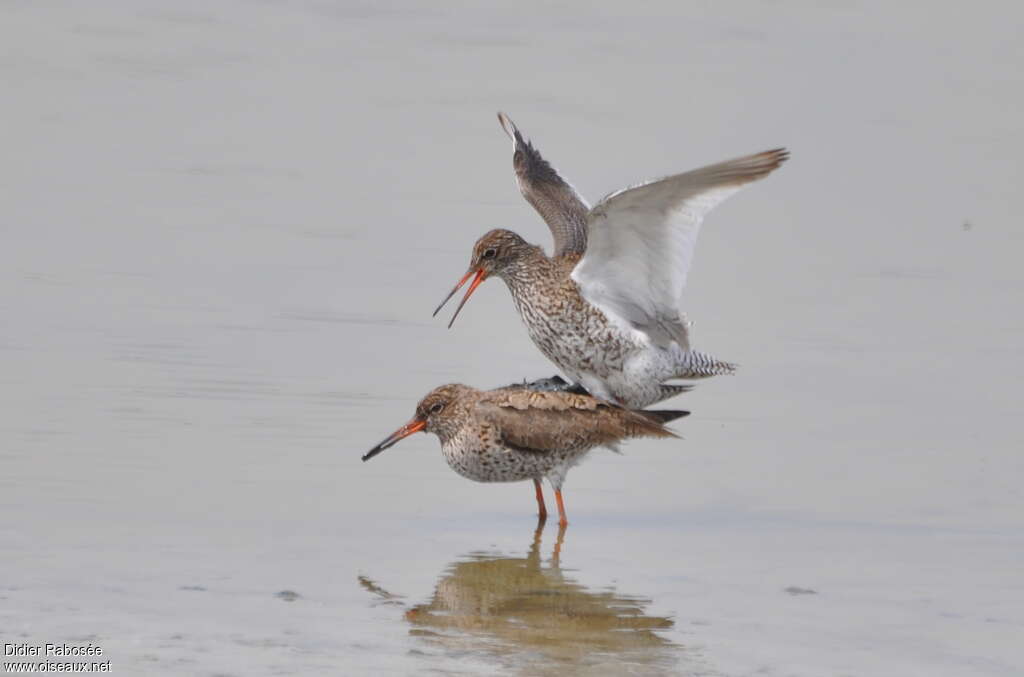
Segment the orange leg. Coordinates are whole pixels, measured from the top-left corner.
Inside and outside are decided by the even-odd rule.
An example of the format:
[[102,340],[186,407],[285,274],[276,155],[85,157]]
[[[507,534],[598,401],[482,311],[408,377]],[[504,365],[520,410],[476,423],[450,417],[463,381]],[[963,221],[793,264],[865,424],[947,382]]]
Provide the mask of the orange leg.
[[554,490],[560,517],[559,524],[562,528],[568,525],[568,524],[562,496],[561,489]]
[[551,560],[552,565],[556,568],[560,565],[560,552],[564,541],[564,537],[566,529],[566,524],[560,524],[558,533]]
[[541,482],[537,479],[533,480],[535,486],[536,494],[536,498],[538,506],[538,516],[540,521],[546,520],[547,516],[547,512],[544,499]]

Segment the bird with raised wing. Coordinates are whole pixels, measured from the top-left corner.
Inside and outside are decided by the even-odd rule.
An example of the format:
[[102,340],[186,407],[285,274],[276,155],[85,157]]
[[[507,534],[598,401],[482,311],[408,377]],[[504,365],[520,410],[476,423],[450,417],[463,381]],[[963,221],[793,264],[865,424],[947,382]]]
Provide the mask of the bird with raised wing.
[[547,223],[554,237],[555,249],[551,257],[513,232],[497,228],[475,242],[468,271],[438,307],[435,315],[469,279],[473,278],[448,327],[483,280],[496,275],[504,280],[531,338],[545,356],[592,395],[637,410],[689,388],[669,381],[733,373],[735,366],[691,349],[689,323],[680,306],[700,227],[707,212],[742,187],[771,173],[789,157],[785,149],[776,149],[715,164],[615,192],[591,208],[525,138],[507,116],[499,112],[499,120],[513,142],[513,165],[521,192]]
[[623,439],[643,437],[668,438],[677,436],[663,424],[687,415],[687,411],[632,411],[588,395],[565,391],[543,391],[531,389],[528,384],[483,391],[462,384],[447,384],[434,389],[417,404],[413,418],[366,453],[361,460],[366,461],[408,436],[421,431],[436,434],[440,440],[442,452],[449,466],[461,475],[478,482],[508,482],[533,480],[540,519],[547,517],[541,484],[542,478],[547,478],[555,493],[561,524],[567,524],[562,488],[567,472],[593,448],[603,446],[612,448]]

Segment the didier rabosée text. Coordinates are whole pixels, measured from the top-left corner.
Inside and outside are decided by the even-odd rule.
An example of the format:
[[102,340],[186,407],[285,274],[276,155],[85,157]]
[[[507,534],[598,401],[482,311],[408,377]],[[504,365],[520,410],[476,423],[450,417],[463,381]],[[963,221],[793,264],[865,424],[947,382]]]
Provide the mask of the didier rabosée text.
[[65,644],[58,644],[48,643],[41,645],[37,645],[26,643],[4,643],[4,656],[30,656],[34,657],[45,656],[61,657],[80,656],[103,656],[103,650],[100,646],[89,643],[83,646],[73,646]]

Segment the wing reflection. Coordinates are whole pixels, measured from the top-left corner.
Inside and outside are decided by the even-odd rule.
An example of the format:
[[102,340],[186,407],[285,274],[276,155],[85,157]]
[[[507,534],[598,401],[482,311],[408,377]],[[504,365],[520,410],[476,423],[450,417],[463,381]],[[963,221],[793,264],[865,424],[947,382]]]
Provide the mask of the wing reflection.
[[[581,585],[561,571],[560,558],[566,529],[560,529],[547,567],[541,560],[542,527],[538,526],[526,557],[508,557],[490,553],[472,553],[451,563],[439,579],[432,600],[408,608],[404,618],[414,627],[409,631],[437,650],[460,654],[467,652],[499,658],[509,669],[530,674],[545,674],[545,667],[564,675],[609,670],[611,674],[679,674],[680,647],[657,633],[674,625],[670,618],[645,614],[651,600],[622,594],[613,589],[593,590]],[[386,603],[397,604],[400,599],[364,577],[360,579],[362,586]]]

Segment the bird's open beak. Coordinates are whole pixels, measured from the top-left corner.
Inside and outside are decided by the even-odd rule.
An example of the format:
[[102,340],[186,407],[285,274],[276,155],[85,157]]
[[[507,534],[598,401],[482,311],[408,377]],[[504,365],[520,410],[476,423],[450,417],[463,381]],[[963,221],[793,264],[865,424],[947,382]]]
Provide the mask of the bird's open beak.
[[422,420],[414,419],[397,430],[378,444],[368,452],[362,456],[362,461],[366,461],[388,448],[392,446],[402,439],[416,433],[424,430],[426,426],[426,421]]
[[482,268],[475,271],[471,270],[464,275],[457,284],[436,309],[433,314],[435,316],[441,309],[455,294],[475,272],[476,276],[473,280],[466,293],[448,324],[448,329],[452,326],[455,320],[462,308],[478,286],[487,278],[487,272]]

